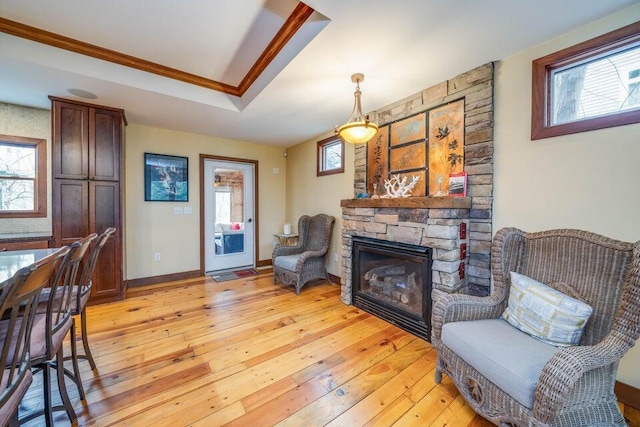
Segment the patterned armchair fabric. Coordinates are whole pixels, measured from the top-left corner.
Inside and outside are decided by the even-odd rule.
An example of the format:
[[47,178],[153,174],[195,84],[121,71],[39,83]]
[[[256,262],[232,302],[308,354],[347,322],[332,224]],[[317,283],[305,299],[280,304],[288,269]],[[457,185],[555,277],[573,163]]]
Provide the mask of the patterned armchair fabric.
[[[492,272],[494,279],[492,292],[487,298],[464,295],[447,295],[435,301],[432,313],[432,343],[437,351],[436,382],[440,382],[443,373],[450,377],[473,409],[497,425],[538,426],[626,426],[617,405],[614,387],[619,360],[640,337],[640,242],[626,243],[588,232],[568,229],[529,233],[513,228],[506,228],[497,232],[492,245]],[[593,309],[578,345],[561,348],[545,344],[520,331],[500,318],[507,306],[511,281],[511,271],[534,279],[590,305]],[[497,385],[510,376],[494,366],[496,360],[501,360],[517,371],[525,362],[540,365],[531,380],[530,389],[518,388],[524,393],[517,398],[504,390],[508,387]],[[468,349],[466,341],[490,348],[490,357],[482,362],[478,349]],[[512,356],[525,345],[530,346],[526,357]],[[513,343],[522,336],[522,345]],[[511,333],[514,339],[504,339]],[[468,334],[460,336],[461,329]],[[453,350],[456,345],[460,354]]]
[[306,283],[318,279],[328,279],[325,264],[325,256],[328,250],[335,217],[323,214],[319,214],[312,217],[305,215],[298,220],[298,230],[299,238],[296,246],[276,246],[273,251],[272,260],[274,271],[274,285],[279,280],[286,285],[294,285],[297,295]]

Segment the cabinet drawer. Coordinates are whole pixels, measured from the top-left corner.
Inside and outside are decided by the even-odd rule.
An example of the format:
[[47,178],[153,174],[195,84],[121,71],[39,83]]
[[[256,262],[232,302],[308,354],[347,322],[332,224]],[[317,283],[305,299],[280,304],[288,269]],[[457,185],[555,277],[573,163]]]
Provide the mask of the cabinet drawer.
[[30,240],[28,241],[0,241],[0,252],[5,251],[21,250],[30,249],[43,249],[48,248],[48,240]]

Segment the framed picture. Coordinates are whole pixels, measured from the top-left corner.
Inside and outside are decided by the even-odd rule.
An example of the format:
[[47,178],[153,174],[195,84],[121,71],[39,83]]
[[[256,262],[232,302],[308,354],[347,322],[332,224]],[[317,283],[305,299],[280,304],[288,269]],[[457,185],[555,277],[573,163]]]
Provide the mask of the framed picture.
[[466,197],[467,193],[467,172],[462,172],[458,173],[450,173],[449,178],[448,195],[453,196]]
[[188,202],[188,158],[176,156],[148,153],[144,153],[145,201],[173,201]]

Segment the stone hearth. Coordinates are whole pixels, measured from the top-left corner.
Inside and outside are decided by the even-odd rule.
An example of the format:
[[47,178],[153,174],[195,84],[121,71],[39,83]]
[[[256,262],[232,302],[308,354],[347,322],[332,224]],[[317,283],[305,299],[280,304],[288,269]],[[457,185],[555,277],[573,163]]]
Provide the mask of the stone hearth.
[[[366,237],[427,247],[433,250],[432,276],[433,288],[446,292],[466,292],[467,288],[466,272],[468,268],[466,255],[461,258],[461,247],[469,246],[469,216],[471,204],[471,198],[441,197],[417,197],[404,199],[350,199],[342,201],[342,301],[347,304],[352,304],[352,236]],[[461,223],[467,229],[466,237],[460,238]],[[463,263],[464,271],[459,267]],[[465,272],[461,278],[461,271]]]

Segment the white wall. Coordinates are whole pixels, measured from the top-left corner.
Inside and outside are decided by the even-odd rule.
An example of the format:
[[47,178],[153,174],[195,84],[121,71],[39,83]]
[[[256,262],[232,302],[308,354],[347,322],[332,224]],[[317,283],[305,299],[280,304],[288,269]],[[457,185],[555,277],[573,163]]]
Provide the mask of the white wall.
[[[258,160],[259,251],[258,260],[271,260],[273,234],[280,232],[285,221],[285,205],[286,165],[282,148],[168,130],[131,124],[126,128],[125,171],[125,235],[126,265],[125,280],[196,270],[200,269],[200,211],[199,154],[205,154],[253,160]],[[144,178],[143,157],[145,152],[189,157],[189,202],[144,202]],[[177,206],[182,207],[191,206],[193,213],[189,215],[174,215],[172,209]],[[154,261],[152,255],[158,251],[161,255],[161,261]],[[278,174],[274,173],[274,168],[278,168]]]
[[[640,241],[640,227],[637,220],[640,209],[640,174],[638,170],[640,155],[640,124],[630,125],[534,141],[530,140],[531,88],[531,61],[564,48],[640,20],[640,4],[549,41],[543,44],[503,60],[496,67],[494,155],[494,231],[506,226],[513,226],[529,231],[557,228],[575,228],[587,230],[625,241]],[[624,358],[619,369],[619,380],[640,388],[640,347],[635,346]]]

